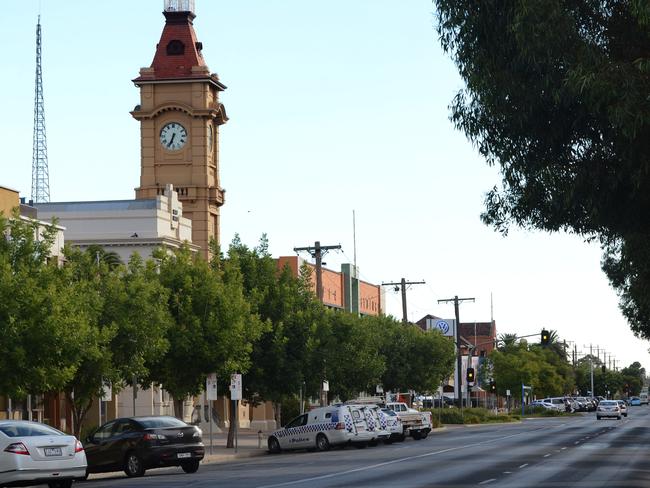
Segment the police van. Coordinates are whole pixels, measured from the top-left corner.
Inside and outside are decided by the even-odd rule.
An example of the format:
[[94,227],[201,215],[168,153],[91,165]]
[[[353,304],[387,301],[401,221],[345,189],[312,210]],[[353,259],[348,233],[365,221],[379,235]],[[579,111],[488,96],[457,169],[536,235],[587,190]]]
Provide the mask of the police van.
[[350,405],[336,405],[316,408],[297,417],[290,421],[286,426],[271,433],[268,438],[268,450],[272,453],[278,453],[282,450],[311,449],[326,451],[332,446],[337,445],[352,444],[367,445],[377,435],[369,429],[366,416],[361,407]]

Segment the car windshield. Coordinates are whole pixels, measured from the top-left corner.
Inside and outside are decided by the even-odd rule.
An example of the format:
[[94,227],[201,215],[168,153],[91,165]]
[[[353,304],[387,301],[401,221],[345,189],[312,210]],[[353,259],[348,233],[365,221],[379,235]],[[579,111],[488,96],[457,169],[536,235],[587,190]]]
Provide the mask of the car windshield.
[[59,435],[66,435],[59,431],[46,425],[34,423],[21,423],[19,424],[8,423],[4,424],[0,424],[0,431],[9,437],[29,437]]
[[387,408],[383,408],[382,411],[383,412],[387,415],[390,416],[397,416],[397,414],[393,411]]
[[145,428],[149,429],[152,428],[176,428],[187,427],[186,423],[180,420],[173,417],[149,417],[145,418],[140,418],[134,419]]

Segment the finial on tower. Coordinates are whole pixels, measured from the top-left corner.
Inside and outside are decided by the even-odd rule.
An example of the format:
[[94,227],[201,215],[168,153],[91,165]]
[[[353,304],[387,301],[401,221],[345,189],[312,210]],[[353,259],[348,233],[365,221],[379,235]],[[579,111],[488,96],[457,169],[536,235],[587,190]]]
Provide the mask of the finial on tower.
[[165,12],[188,12],[195,13],[195,0],[165,0]]

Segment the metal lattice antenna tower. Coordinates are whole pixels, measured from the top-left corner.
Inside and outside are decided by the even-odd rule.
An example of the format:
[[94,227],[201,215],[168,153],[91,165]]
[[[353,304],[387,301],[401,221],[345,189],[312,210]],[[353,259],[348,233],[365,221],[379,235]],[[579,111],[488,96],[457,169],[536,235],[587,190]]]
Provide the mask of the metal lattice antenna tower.
[[32,177],[31,199],[35,202],[49,202],[50,198],[48,162],[46,133],[45,124],[41,58],[41,31],[40,16],[39,14],[36,32],[36,64],[35,87],[34,119],[33,140]]

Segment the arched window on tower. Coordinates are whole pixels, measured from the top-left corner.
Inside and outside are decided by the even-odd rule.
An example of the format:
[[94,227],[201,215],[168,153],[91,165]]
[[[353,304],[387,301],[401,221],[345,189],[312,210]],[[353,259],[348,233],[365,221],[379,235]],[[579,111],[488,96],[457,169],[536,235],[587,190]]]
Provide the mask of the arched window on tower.
[[184,54],[185,46],[183,42],[179,40],[171,40],[168,44],[166,48],[167,55],[182,55]]

